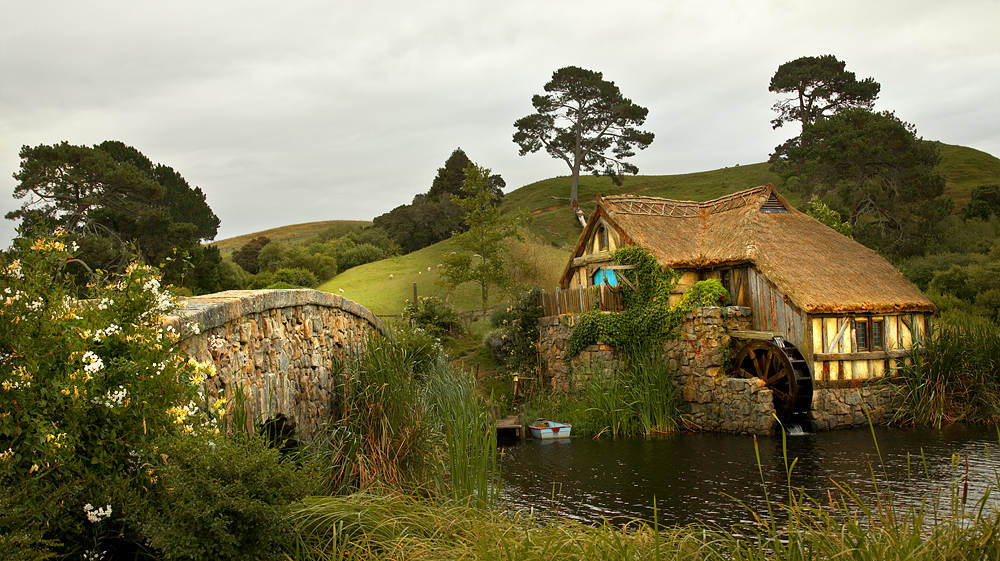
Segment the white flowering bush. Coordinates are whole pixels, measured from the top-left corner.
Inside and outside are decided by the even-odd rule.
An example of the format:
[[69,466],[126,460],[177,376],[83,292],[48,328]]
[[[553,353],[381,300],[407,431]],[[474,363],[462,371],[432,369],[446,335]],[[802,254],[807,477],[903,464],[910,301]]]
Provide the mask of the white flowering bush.
[[121,276],[95,275],[84,300],[76,298],[81,292],[66,269],[75,254],[58,233],[37,239],[16,239],[10,249],[0,254],[0,509],[0,549],[58,542],[57,552],[83,556],[83,544],[104,536],[129,534],[128,522],[137,501],[156,486],[157,474],[151,469],[155,439],[191,431],[205,416],[194,406],[202,373],[175,350],[177,335],[163,329],[160,318],[174,305],[171,295],[162,289],[156,270],[136,262]]

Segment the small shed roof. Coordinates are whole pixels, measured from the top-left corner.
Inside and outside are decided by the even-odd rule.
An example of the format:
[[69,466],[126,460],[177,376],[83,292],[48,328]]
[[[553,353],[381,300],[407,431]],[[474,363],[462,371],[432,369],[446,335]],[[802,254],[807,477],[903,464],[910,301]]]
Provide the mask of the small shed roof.
[[584,245],[600,216],[626,241],[649,249],[662,265],[676,269],[708,269],[751,263],[800,309],[812,314],[865,313],[887,313],[901,311],[935,312],[937,308],[892,265],[877,253],[795,209],[769,184],[703,202],[684,201],[629,195],[598,197],[597,207],[580,239],[562,278],[562,285],[567,287],[573,271],[572,258],[582,255]]

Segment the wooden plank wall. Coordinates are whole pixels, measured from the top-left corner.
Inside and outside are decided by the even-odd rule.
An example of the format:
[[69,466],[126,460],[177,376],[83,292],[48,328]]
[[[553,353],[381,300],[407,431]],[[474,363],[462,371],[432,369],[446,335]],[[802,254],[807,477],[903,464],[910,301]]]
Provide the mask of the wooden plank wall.
[[[811,358],[831,354],[855,355],[848,360],[813,360],[814,379],[828,381],[861,380],[884,376],[913,344],[921,344],[928,332],[928,318],[919,312],[906,314],[857,316],[869,319],[881,319],[884,323],[885,351],[856,352],[857,339],[850,323],[852,318],[844,316],[810,317],[812,335]],[[838,341],[836,336],[843,328],[843,334]]]
[[539,295],[539,305],[544,308],[544,316],[550,316],[574,313],[581,313],[595,309],[606,311],[623,311],[621,292],[613,290],[605,284],[598,287],[579,287],[553,292],[542,291]]
[[753,330],[772,332],[783,336],[785,340],[795,345],[804,354],[808,354],[804,328],[805,323],[803,314],[786,302],[781,292],[753,268],[748,268],[748,280]]

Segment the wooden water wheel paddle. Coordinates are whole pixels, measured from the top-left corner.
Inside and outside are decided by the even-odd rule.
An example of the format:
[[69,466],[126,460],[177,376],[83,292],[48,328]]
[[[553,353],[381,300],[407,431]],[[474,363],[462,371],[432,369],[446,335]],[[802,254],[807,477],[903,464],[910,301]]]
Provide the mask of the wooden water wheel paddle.
[[812,399],[812,379],[805,361],[797,349],[778,338],[776,341],[764,340],[752,340],[746,343],[736,356],[734,363],[737,375],[748,378],[759,378],[772,393],[775,412],[781,423],[787,425],[795,413],[808,413]]

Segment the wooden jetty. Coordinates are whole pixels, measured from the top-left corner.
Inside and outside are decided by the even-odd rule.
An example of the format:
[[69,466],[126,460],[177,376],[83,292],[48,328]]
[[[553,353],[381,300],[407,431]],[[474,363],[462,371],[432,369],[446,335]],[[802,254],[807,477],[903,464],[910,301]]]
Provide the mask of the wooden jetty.
[[513,415],[497,420],[496,425],[497,435],[498,439],[524,439],[526,434],[524,421],[522,415]]

